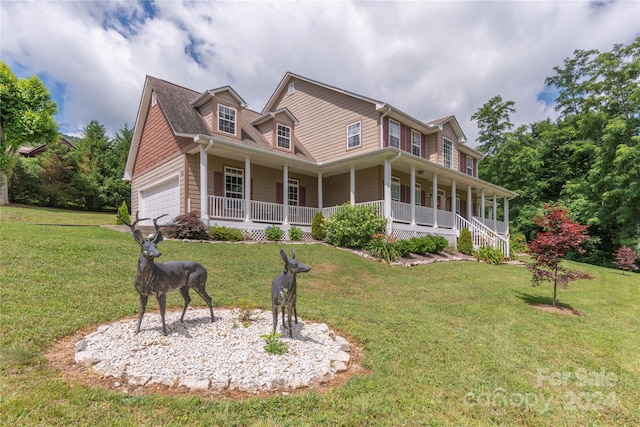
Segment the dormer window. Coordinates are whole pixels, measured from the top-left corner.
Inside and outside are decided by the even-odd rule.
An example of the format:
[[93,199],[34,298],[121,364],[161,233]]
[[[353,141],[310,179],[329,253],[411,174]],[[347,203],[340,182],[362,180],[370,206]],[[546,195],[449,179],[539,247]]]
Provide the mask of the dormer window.
[[277,123],[277,146],[284,149],[289,150],[291,149],[291,128]]
[[399,148],[400,144],[400,125],[399,123],[392,120],[389,120],[389,146]]
[[220,104],[218,106],[218,129],[219,131],[235,135],[236,133],[236,110]]
[[288,95],[292,95],[295,91],[295,87],[294,82],[290,82],[288,85]]
[[443,162],[445,167],[449,168],[453,168],[453,143],[450,139],[444,138],[443,145]]

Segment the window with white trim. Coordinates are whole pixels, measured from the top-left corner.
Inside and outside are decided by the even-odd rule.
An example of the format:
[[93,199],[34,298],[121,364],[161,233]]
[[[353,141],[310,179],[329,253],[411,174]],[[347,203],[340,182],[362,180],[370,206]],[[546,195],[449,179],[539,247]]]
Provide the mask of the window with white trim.
[[225,167],[225,197],[230,198],[240,199],[244,198],[244,172],[242,169],[238,169],[229,167]]
[[416,155],[417,156],[421,156],[421,134],[418,132],[414,130],[413,129],[411,133],[412,137],[411,136],[412,144],[412,154]]
[[421,206],[421,184],[416,183],[415,186],[415,205]]
[[400,178],[392,176],[391,181],[391,199],[394,201],[400,201]]
[[288,202],[289,206],[298,206],[299,204],[299,181],[295,179],[289,179],[288,182]]
[[467,156],[466,161],[466,172],[468,175],[473,176],[473,158],[469,156]]
[[453,143],[450,139],[444,138],[443,145],[443,158],[444,166],[448,168],[453,168]]
[[361,122],[357,122],[347,126],[347,148],[352,148],[360,146],[361,142],[360,138],[361,132]]
[[294,82],[290,82],[288,85],[288,95],[292,95],[295,91],[295,87]]
[[290,150],[291,146],[291,128],[277,123],[277,146],[285,149]]
[[222,132],[229,133],[235,135],[236,133],[236,110],[220,104],[218,106],[218,130]]
[[392,120],[389,120],[389,146],[399,148],[400,146],[400,125],[399,123]]

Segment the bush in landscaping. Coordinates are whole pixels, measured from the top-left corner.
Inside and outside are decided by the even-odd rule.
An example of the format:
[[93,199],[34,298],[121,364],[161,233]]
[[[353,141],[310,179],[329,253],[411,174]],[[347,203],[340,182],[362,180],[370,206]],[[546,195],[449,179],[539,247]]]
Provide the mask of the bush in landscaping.
[[169,237],[181,239],[200,240],[208,240],[209,238],[207,227],[201,219],[199,211],[193,211],[186,214],[176,216],[173,220],[173,222],[181,226],[177,226],[167,227],[165,234]]
[[430,236],[434,242],[435,248],[434,247],[435,252],[432,253],[441,253],[448,245],[449,244],[447,239],[443,236]]
[[395,237],[383,234],[377,234],[372,236],[371,240],[366,247],[370,254],[380,260],[384,259],[385,261],[390,262],[394,261],[398,255],[396,248],[397,243]]
[[470,230],[466,228],[462,229],[458,238],[458,251],[464,254],[469,255],[473,255],[474,251],[473,246],[472,236]]
[[302,240],[303,235],[303,231],[300,228],[296,227],[291,227],[289,230],[289,239],[293,241],[298,241]]
[[352,206],[348,204],[340,206],[332,216],[325,221],[326,227],[326,240],[333,245],[354,248],[363,248],[370,242],[373,235],[384,233],[386,225],[386,219],[378,215],[374,207],[363,205]]
[[125,200],[124,200],[118,210],[119,217],[117,217],[116,222],[117,225],[122,225],[123,223],[120,219],[120,218],[124,219],[127,223],[131,223],[131,220],[128,207]]
[[496,248],[487,245],[483,245],[477,250],[476,256],[479,261],[483,261],[492,264],[501,264],[504,260],[504,256],[502,251]]
[[242,233],[239,229],[222,226],[213,225],[215,226],[210,227],[208,232],[211,239],[218,241],[241,241],[245,239]]
[[395,248],[398,256],[403,257],[407,257],[411,252],[412,247],[412,243],[410,239],[405,239],[407,240],[400,240],[396,242]]
[[325,219],[322,212],[317,212],[314,216],[312,220],[311,229],[311,237],[314,239],[323,241],[325,239],[326,235]]
[[448,243],[447,239],[442,236],[424,235],[425,236],[415,237],[411,238],[408,245],[410,246],[410,252],[417,254],[422,255],[429,253],[440,253],[447,247]]
[[269,226],[265,229],[265,233],[268,241],[281,241],[284,235],[284,231],[277,226],[273,225],[274,226]]

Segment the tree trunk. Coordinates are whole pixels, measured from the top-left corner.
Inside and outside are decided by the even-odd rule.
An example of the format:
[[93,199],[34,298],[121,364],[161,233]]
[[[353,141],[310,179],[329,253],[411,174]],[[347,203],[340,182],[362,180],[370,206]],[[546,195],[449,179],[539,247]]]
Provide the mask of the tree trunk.
[[0,172],[0,206],[4,206],[8,205],[9,201],[8,196],[8,181],[7,174],[4,172]]

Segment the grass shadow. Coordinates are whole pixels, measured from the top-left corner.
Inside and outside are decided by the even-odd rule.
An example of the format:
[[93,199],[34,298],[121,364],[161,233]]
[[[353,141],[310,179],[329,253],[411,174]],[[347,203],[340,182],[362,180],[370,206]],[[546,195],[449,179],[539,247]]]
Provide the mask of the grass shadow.
[[[533,295],[520,292],[516,291],[515,293],[517,297],[527,304],[534,306],[552,306],[554,300],[550,297],[546,297],[537,295]],[[568,304],[562,303],[556,301],[555,307],[561,309],[570,310],[575,313],[579,313],[572,306]]]

